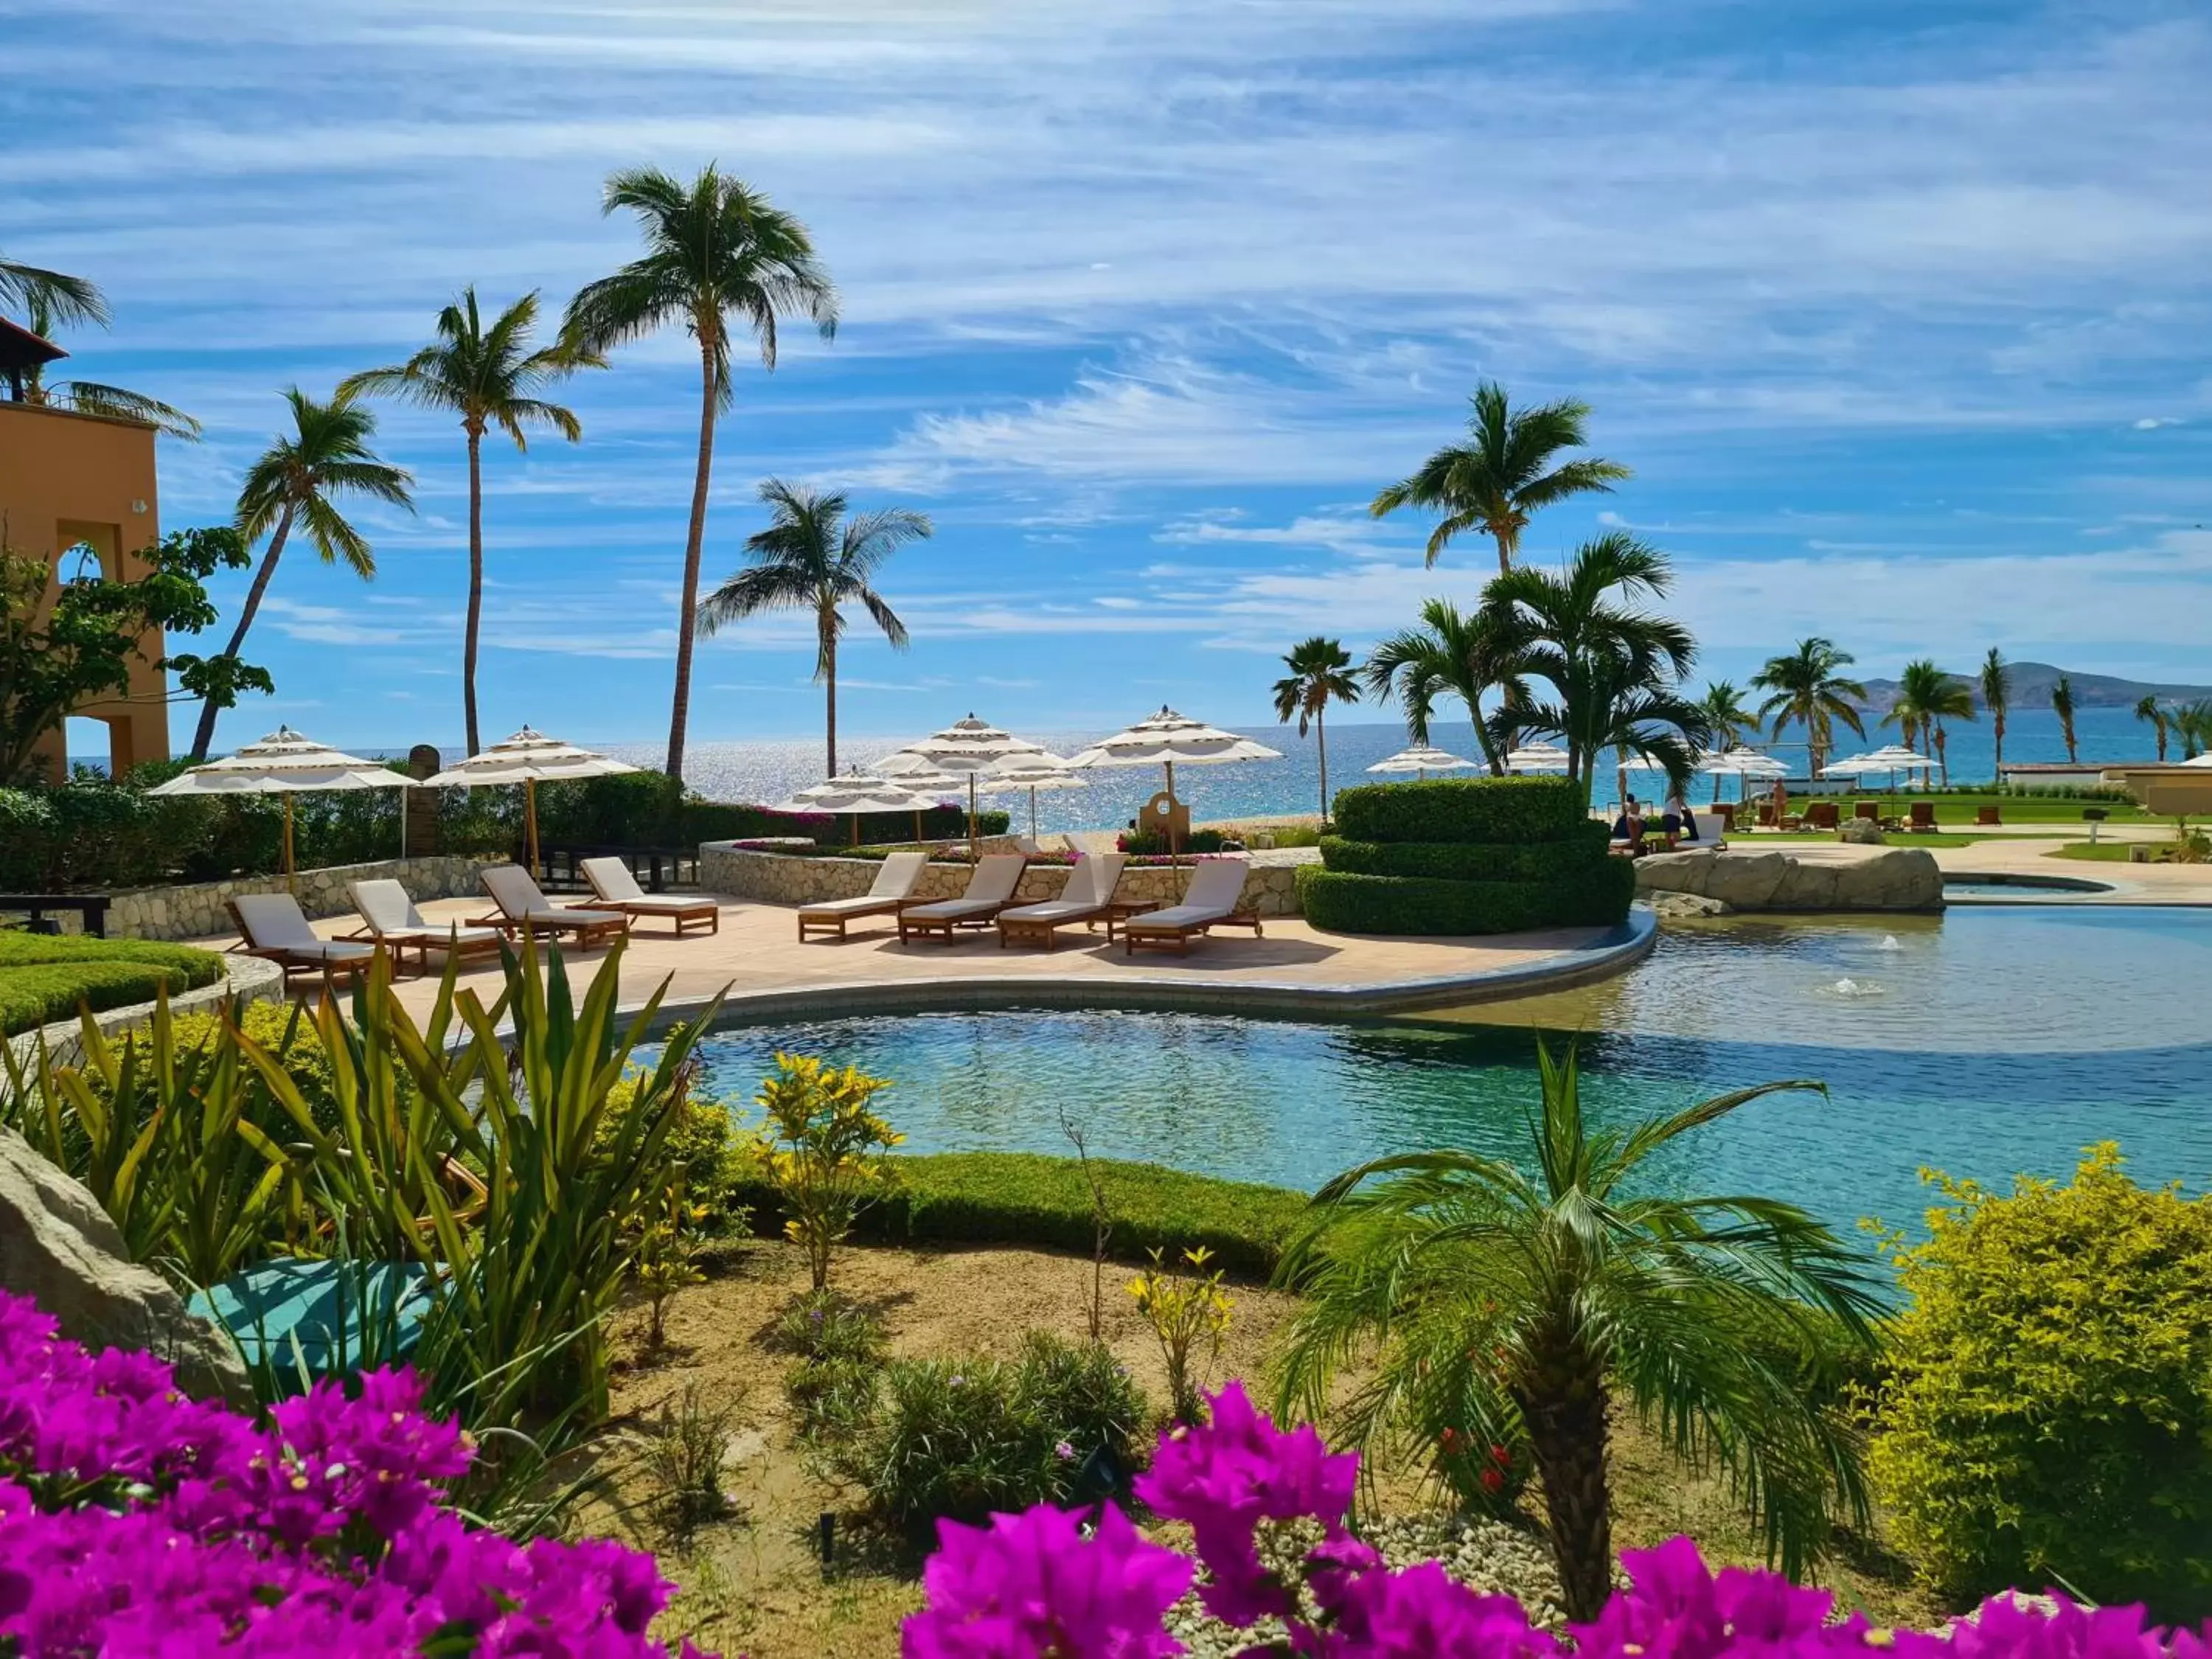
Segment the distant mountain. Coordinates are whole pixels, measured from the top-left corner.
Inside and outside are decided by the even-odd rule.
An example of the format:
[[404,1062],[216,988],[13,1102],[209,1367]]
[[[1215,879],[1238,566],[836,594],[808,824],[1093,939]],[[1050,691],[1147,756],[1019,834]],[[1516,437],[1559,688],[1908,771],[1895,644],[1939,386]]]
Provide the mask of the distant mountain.
[[[2212,697],[2212,686],[2140,682],[2112,676],[2064,670],[2039,662],[2019,661],[2008,664],[2012,684],[2011,702],[2014,708],[2047,708],[2052,690],[2062,673],[2070,678],[2076,707],[2132,707],[2147,695],[2166,702],[2188,702]],[[1863,682],[1868,692],[1863,707],[1886,711],[1895,700],[1899,682],[1893,678],[1870,678]],[[1973,689],[1978,684],[1972,674],[1955,675]]]

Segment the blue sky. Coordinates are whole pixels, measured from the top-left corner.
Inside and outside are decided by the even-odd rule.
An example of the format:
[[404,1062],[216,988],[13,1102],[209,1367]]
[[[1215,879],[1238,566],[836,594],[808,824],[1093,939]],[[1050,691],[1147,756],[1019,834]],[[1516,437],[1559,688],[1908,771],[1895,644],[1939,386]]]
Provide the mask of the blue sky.
[[[465,282],[494,303],[541,288],[550,308],[633,252],[632,228],[596,206],[610,168],[719,161],[810,222],[843,295],[835,343],[788,335],[777,373],[744,367],[717,456],[707,571],[732,568],[770,472],[928,510],[938,537],[900,556],[882,585],[915,635],[903,656],[856,635],[843,666],[849,731],[905,735],[975,710],[1030,728],[1120,726],[1164,700],[1225,723],[1264,719],[1277,653],[1316,630],[1364,647],[1434,592],[1471,598],[1493,555],[1475,541],[1421,568],[1422,522],[1370,522],[1363,502],[1455,431],[1476,379],[1593,403],[1595,447],[1638,472],[1616,495],[1540,517],[1523,554],[1554,559],[1601,524],[1632,526],[1679,558],[1678,608],[1705,641],[1705,671],[1735,675],[1802,632],[1830,632],[1877,674],[1923,651],[1962,666],[1990,644],[2079,669],[2212,681],[2212,20],[2199,4],[1322,0],[1195,4],[994,0],[384,5],[0,0],[0,249],[100,280],[116,305],[113,332],[70,335],[76,374],[152,392],[207,421],[206,444],[162,446],[167,524],[223,517],[290,381],[323,393],[344,373],[404,356]],[[671,332],[566,388],[586,441],[487,453],[486,731],[530,721],[589,741],[663,732],[697,398],[690,342]],[[360,746],[457,738],[465,508],[459,434],[440,418],[392,409],[383,441],[416,475],[419,518],[362,511],[381,568],[370,587],[292,550],[251,648],[280,686],[224,720],[224,745],[286,720]],[[694,740],[811,734],[821,719],[800,624],[756,623],[702,648]]]

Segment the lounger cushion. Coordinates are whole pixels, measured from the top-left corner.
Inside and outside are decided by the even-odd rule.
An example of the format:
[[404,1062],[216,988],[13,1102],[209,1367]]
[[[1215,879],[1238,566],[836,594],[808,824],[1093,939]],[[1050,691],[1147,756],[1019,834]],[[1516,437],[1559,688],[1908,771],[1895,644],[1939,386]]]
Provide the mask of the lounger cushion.
[[287,949],[297,946],[315,946],[322,942],[310,927],[296,900],[288,893],[240,895],[230,901],[249,945],[257,949]]
[[710,913],[720,908],[715,901],[705,896],[647,896],[642,897],[607,900],[610,903],[619,902],[625,910],[638,914],[661,915]]
[[578,908],[564,909],[548,907],[519,914],[509,912],[510,920],[536,927],[586,927],[601,925],[620,925],[628,920],[622,913]]
[[374,955],[374,947],[369,944],[332,941],[319,941],[313,944],[289,944],[276,948],[283,955],[305,960],[314,960],[332,963],[366,960]]
[[902,902],[898,897],[881,897],[872,895],[811,902],[802,906],[798,913],[801,917],[847,916],[887,912],[897,908]]
[[1127,931],[1143,933],[1178,931],[1182,928],[1217,923],[1226,920],[1234,911],[1216,907],[1184,904],[1132,917],[1122,924]]
[[962,898],[938,902],[907,908],[902,913],[904,920],[927,921],[956,920],[974,916],[989,916],[1002,909],[1002,902],[997,900]]
[[1089,900],[1063,900],[1045,902],[1001,911],[998,919],[1003,924],[1042,923],[1079,921],[1103,915],[1106,908],[1103,903]]

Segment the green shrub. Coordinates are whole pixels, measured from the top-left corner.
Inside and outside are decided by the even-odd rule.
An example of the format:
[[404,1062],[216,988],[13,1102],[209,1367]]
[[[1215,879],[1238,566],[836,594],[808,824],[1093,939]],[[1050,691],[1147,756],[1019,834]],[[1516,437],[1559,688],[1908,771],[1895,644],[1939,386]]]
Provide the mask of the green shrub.
[[1935,1587],[1962,1604],[2007,1586],[2038,1587],[2057,1578],[2100,1603],[2148,1601],[2160,1622],[2193,1620],[2212,1612],[2212,1199],[2136,1186],[2109,1144],[2092,1150],[2069,1186],[2021,1177],[2007,1196],[1935,1176],[1948,1202],[1930,1213],[1928,1241],[1896,1252],[1908,1305],[1893,1326],[1870,1467],[1900,1550]]
[[889,1346],[881,1320],[872,1310],[832,1291],[803,1296],[777,1321],[776,1344],[799,1358],[786,1376],[786,1393],[806,1437],[823,1441],[849,1437],[865,1425],[876,1399],[880,1370]]
[[1357,874],[1308,866],[1297,872],[1297,884],[1305,919],[1317,929],[1352,933],[1449,936],[1519,932],[1553,927],[1616,925],[1626,919],[1634,895],[1634,872],[1629,860],[1604,858],[1577,872],[1545,882],[1462,881]]
[[1396,842],[1527,842],[1568,839],[1579,836],[1589,817],[1579,785],[1561,777],[1486,777],[1355,787],[1340,791],[1335,797],[1333,816],[1338,833],[1351,840]]
[[12,1034],[74,1018],[83,1006],[95,1012],[152,1000],[163,988],[173,994],[215,982],[222,975],[221,958],[216,954],[188,947],[148,941],[33,934],[0,931],[0,1033]]
[[[1117,838],[1117,850],[1136,857],[1165,856],[1170,853],[1168,837],[1161,831],[1123,831]],[[1195,829],[1186,836],[1178,837],[1174,853],[1190,854],[1210,854],[1222,852],[1226,838],[1223,831],[1211,829]]]
[[[1015,1243],[1091,1254],[1095,1240],[1091,1191],[1076,1159],[1033,1154],[976,1152],[895,1157],[886,1159],[897,1181],[881,1201],[859,1216],[854,1236],[897,1243],[928,1241]],[[1114,1223],[1110,1250],[1116,1260],[1142,1264],[1151,1250],[1206,1247],[1224,1270],[1260,1279],[1272,1273],[1283,1243],[1304,1212],[1307,1195],[1292,1190],[1189,1175],[1154,1165],[1092,1159],[1090,1166],[1103,1181]],[[757,1231],[780,1236],[782,1220],[775,1195],[764,1182],[753,1180],[737,1196],[751,1206]]]
[[1569,877],[1607,856],[1607,830],[1604,824],[1587,819],[1583,832],[1559,841],[1522,843],[1399,842],[1355,841],[1331,835],[1320,840],[1327,869],[1356,874],[1422,878],[1462,881],[1542,882]]

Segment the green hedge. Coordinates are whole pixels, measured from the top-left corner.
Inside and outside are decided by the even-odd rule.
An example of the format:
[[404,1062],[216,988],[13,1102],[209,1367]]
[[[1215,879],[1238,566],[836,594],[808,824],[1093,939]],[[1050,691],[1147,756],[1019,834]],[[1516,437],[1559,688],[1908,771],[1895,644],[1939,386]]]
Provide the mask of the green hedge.
[[1520,843],[1570,839],[1580,835],[1589,817],[1579,784],[1558,777],[1490,777],[1355,787],[1337,793],[1333,813],[1339,834],[1351,840],[1382,842]]
[[[1080,1164],[1075,1159],[1030,1154],[978,1152],[895,1157],[901,1185],[892,1196],[861,1213],[855,1234],[880,1242],[1001,1242],[1090,1254],[1094,1238],[1091,1194]],[[1210,1249],[1224,1271],[1256,1279],[1272,1273],[1281,1247],[1309,1200],[1290,1189],[1201,1177],[1150,1164],[1093,1159],[1091,1167],[1103,1176],[1114,1219],[1110,1253],[1118,1261],[1142,1263],[1152,1248],[1171,1253],[1200,1245]],[[752,1207],[754,1227],[765,1236],[781,1236],[782,1217],[772,1188],[756,1179],[743,1185],[734,1197]]]
[[1297,884],[1304,917],[1316,929],[1352,933],[1444,936],[1514,933],[1552,927],[1613,925],[1625,920],[1635,892],[1635,872],[1629,860],[1609,858],[1571,876],[1541,881],[1469,881],[1360,874],[1305,866],[1297,872]]
[[1323,836],[1320,843],[1327,869],[1351,873],[1483,882],[1539,882],[1568,878],[1607,856],[1607,829],[1601,823],[1586,819],[1583,832],[1564,841],[1522,843],[1392,842],[1352,840],[1336,836]]
[[221,958],[213,953],[181,946],[135,940],[113,940],[0,932],[0,1032],[12,1034],[75,1016],[82,1005],[95,1012],[150,1000],[165,987],[172,994],[214,982],[222,974]]

